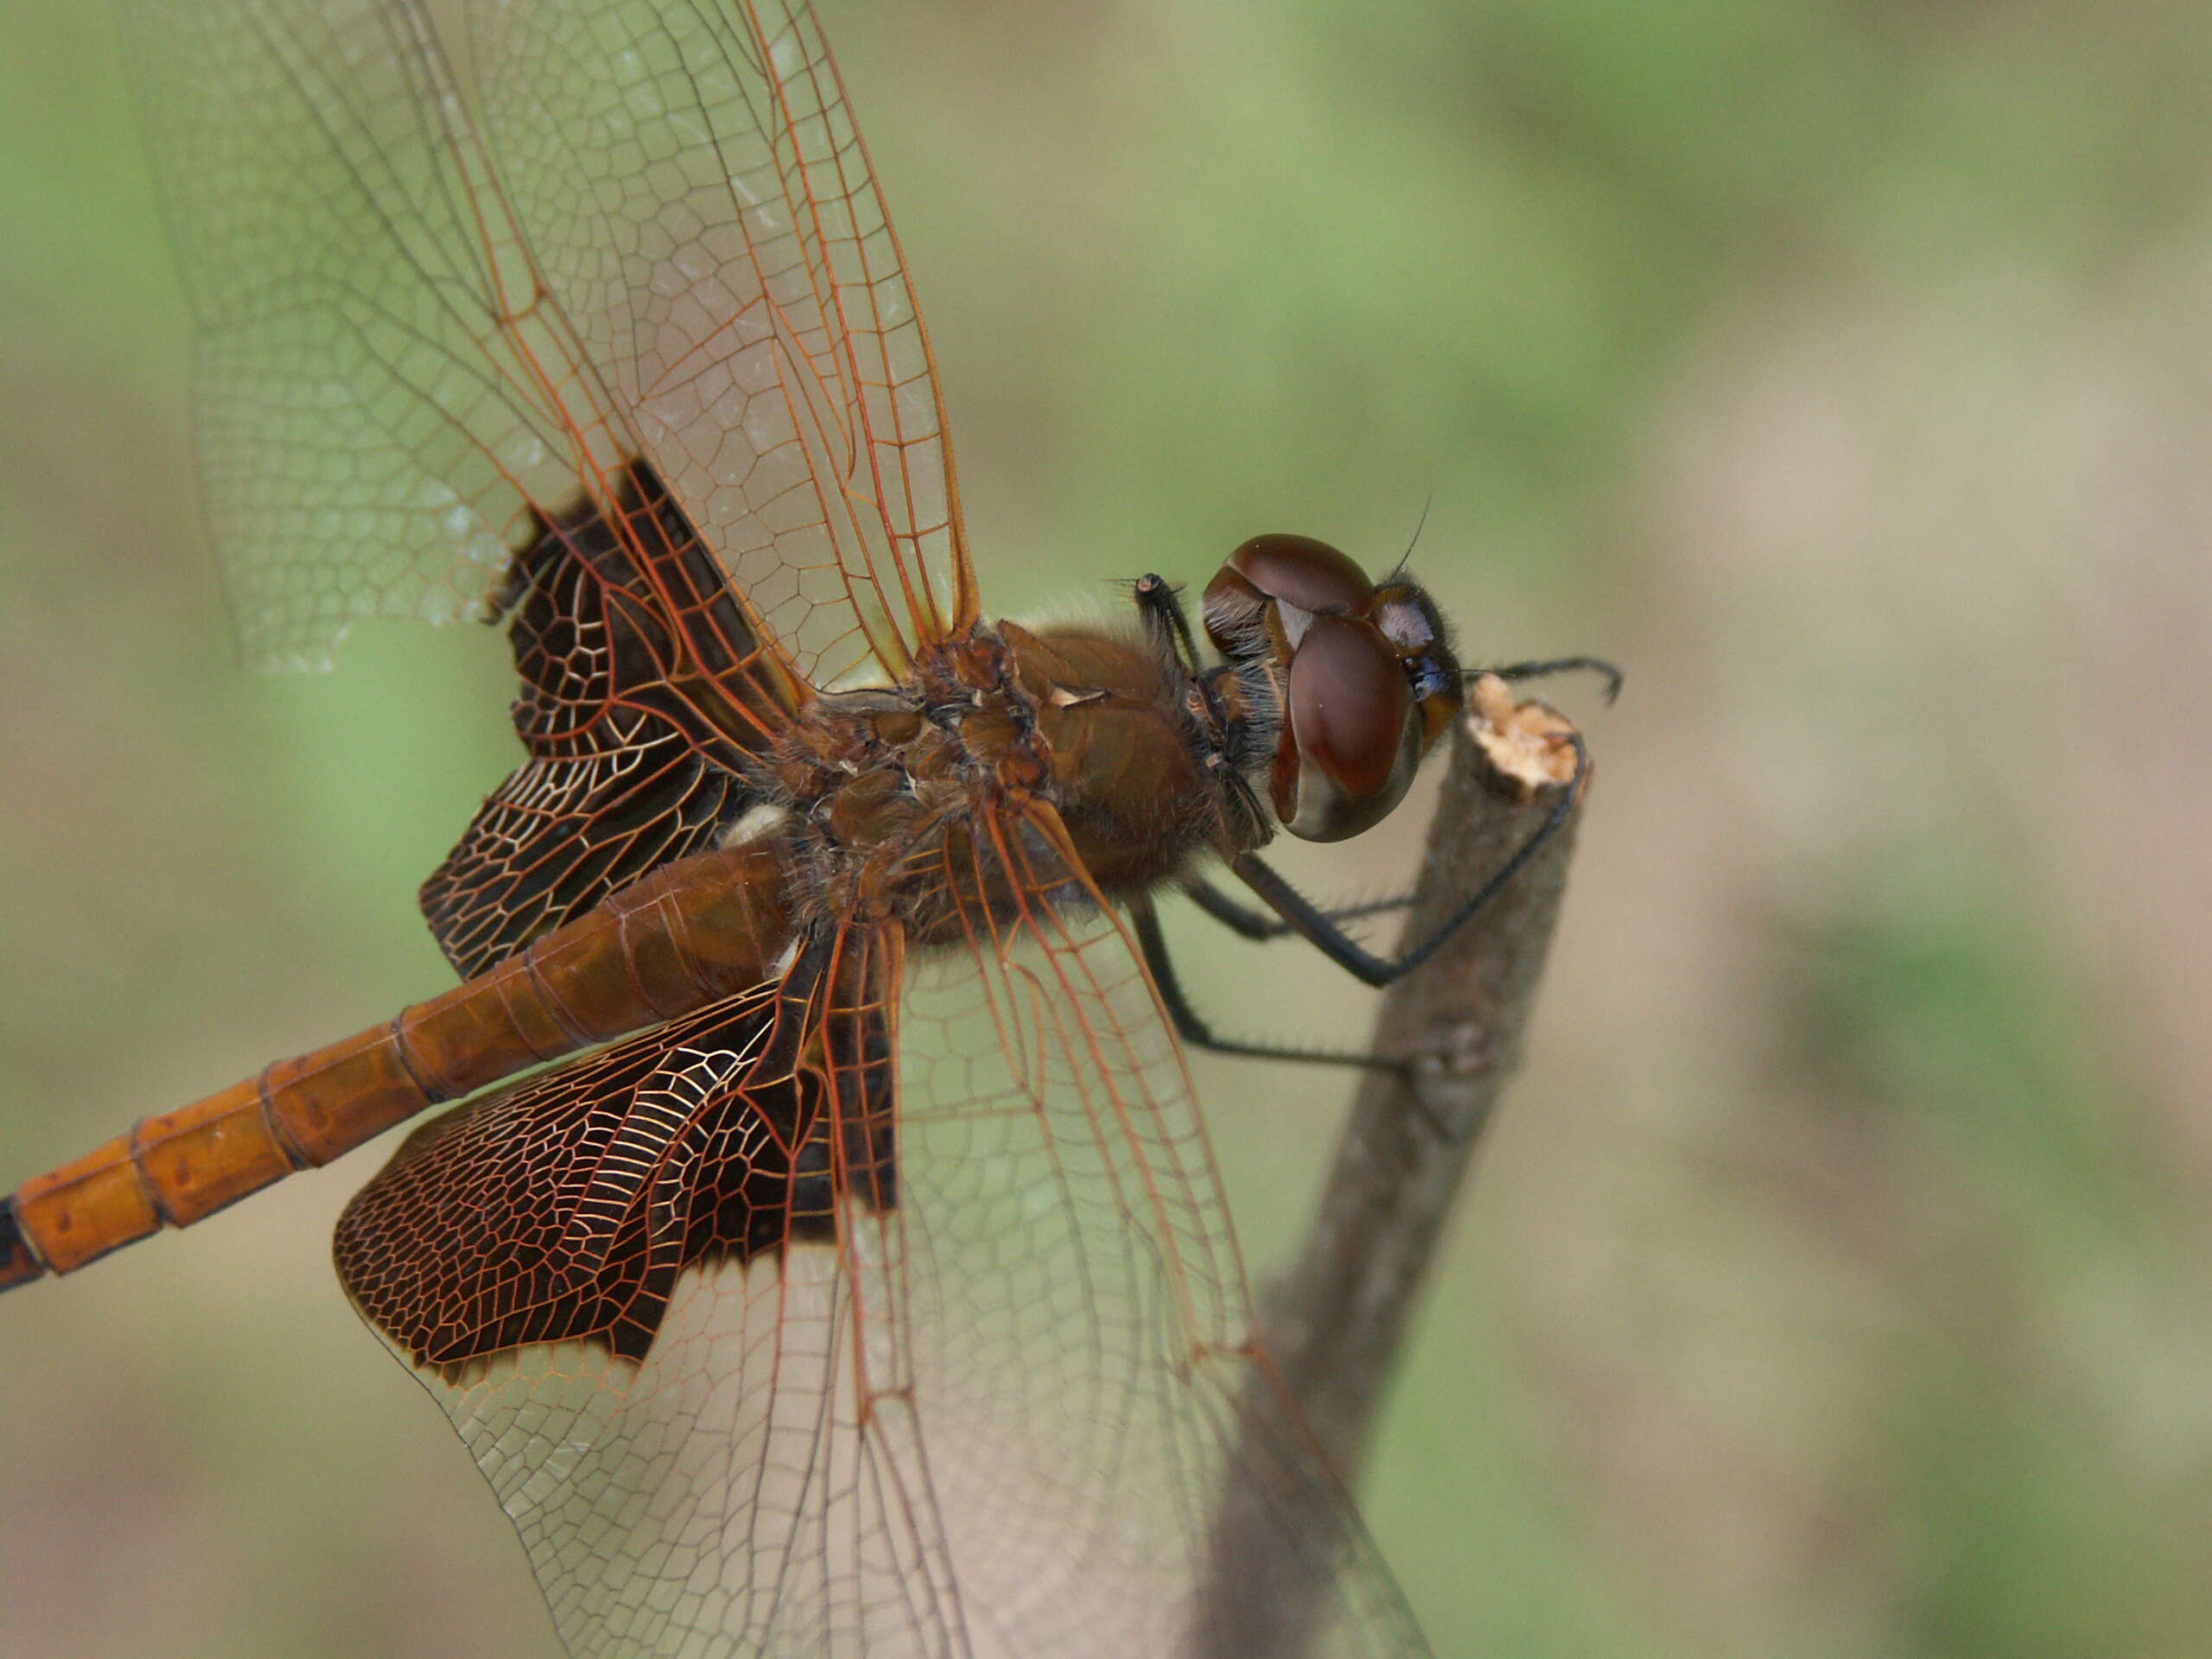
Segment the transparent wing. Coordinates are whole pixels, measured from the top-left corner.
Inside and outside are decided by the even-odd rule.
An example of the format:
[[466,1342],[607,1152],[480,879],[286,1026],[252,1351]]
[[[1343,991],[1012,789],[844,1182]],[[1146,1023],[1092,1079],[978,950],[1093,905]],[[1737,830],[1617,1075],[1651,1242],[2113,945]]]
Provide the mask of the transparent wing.
[[[1238,1571],[1313,1592],[1310,1654],[1332,1659],[1427,1652],[1395,1587],[1259,1348],[1223,1195],[1176,1042],[1122,921],[1101,905],[1049,808],[979,826],[971,850],[950,854],[942,888],[957,949],[918,963],[902,1006],[898,1090],[902,1205],[877,1222],[905,1230],[898,1249],[912,1298],[918,1401],[932,1453],[931,1484],[955,1535],[976,1651],[995,1654],[1217,1656],[1259,1651],[1230,1624],[1251,1586],[1226,1595],[1216,1573]],[[1275,1529],[1225,1563],[1218,1530],[1225,1503],[1256,1495],[1272,1509]],[[938,1458],[938,1435],[982,1454]]]
[[246,655],[270,665],[319,665],[359,617],[483,615],[510,554],[546,522],[614,500],[627,462],[649,461],[707,542],[765,638],[798,673],[824,683],[871,666],[898,672],[912,643],[972,619],[975,609],[931,361],[887,219],[815,22],[804,8],[579,0],[474,4],[462,81],[417,0],[131,0],[126,10],[149,140],[200,332],[201,444],[211,515]]
[[[641,1037],[422,1134],[340,1224],[340,1268],[363,1311],[438,1395],[515,1520],[570,1649],[576,1655],[1098,1657],[1249,1653],[1229,1623],[1217,1528],[1230,1495],[1258,1496],[1284,1518],[1234,1569],[1296,1589],[1317,1611],[1310,1653],[1341,1659],[1425,1652],[1389,1580],[1257,1351],[1217,1185],[1172,1038],[1119,924],[1090,904],[1051,815],[986,825],[934,875],[939,920],[902,953],[895,940],[849,934],[813,993],[785,982],[778,1007],[807,999],[809,1040],[778,1039],[769,991]],[[461,1286],[473,1313],[438,1316]],[[443,1224],[456,1237],[391,1243]]]

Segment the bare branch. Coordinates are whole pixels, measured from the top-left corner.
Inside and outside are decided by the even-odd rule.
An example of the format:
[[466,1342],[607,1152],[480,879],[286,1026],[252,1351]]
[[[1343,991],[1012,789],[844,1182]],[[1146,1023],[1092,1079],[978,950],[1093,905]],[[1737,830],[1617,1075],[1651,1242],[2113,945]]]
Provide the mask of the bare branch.
[[[1376,1412],[1432,1258],[1505,1082],[1515,1067],[1557,916],[1580,812],[1580,802],[1523,870],[1417,970],[1385,994],[1377,1013],[1372,1052],[1411,1061],[1406,1072],[1370,1071],[1362,1082],[1301,1255],[1262,1300],[1261,1323],[1276,1372],[1332,1466],[1349,1487],[1358,1483]],[[1573,726],[1542,702],[1515,703],[1503,682],[1488,676],[1477,683],[1469,717],[1458,732],[1402,946],[1416,945],[1450,917],[1539,827],[1574,772]],[[1314,1640],[1321,1575],[1288,1572],[1266,1558],[1268,1539],[1326,1535],[1326,1523],[1286,1521],[1282,1503],[1332,1502],[1328,1492],[1250,1492],[1249,1484],[1234,1487],[1217,1525],[1207,1630],[1220,1633],[1208,1659],[1294,1659]],[[1272,1414],[1255,1401],[1250,1433],[1268,1433]],[[1257,1447],[1244,1467],[1267,1466]]]

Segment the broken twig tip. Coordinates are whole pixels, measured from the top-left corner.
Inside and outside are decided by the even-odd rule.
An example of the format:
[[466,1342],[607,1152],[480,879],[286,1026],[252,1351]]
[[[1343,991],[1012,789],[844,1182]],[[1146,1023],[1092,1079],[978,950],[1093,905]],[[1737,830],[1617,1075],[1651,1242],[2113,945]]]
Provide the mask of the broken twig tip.
[[1484,674],[1471,684],[1466,723],[1468,734],[1489,766],[1485,781],[1500,787],[1517,804],[1527,804],[1541,790],[1572,782],[1578,765],[1576,724],[1549,704],[1540,700],[1516,701],[1507,683],[1497,675]]

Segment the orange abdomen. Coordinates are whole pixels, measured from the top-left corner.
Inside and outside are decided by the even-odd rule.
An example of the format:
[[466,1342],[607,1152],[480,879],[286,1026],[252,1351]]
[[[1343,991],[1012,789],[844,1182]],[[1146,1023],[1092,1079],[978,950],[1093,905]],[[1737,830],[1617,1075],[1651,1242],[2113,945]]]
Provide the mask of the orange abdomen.
[[168,1225],[186,1226],[296,1170],[324,1164],[430,1106],[458,1099],[536,1065],[685,1013],[761,982],[791,938],[783,863],[772,842],[700,855],[670,864],[484,973],[383,1023],[309,1053],[272,1064],[256,1077],[178,1110],[149,1118],[80,1159],[24,1183],[0,1207],[0,1289],[75,1268]]

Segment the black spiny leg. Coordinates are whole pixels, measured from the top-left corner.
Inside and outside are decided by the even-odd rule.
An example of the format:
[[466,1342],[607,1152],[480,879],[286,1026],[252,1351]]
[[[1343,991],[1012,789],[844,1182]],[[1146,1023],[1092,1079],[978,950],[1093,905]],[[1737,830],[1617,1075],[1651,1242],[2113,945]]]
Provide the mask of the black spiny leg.
[[1378,957],[1345,933],[1327,912],[1305,898],[1269,866],[1247,853],[1230,861],[1230,868],[1267,902],[1293,930],[1306,938],[1338,965],[1373,988],[1386,987],[1419,967],[1506,885],[1564,822],[1579,797],[1588,765],[1586,748],[1577,734],[1566,737],[1577,756],[1574,772],[1543,822],[1502,867],[1428,938],[1395,958]]
[[[1299,931],[1271,912],[1245,904],[1201,877],[1192,876],[1180,882],[1180,888],[1205,914],[1244,938],[1262,942],[1298,934]],[[1415,895],[1408,893],[1326,910],[1324,913],[1331,921],[1339,923],[1408,907]]]
[[1519,663],[1469,671],[1470,679],[1487,672],[1507,681],[1534,679],[1571,672],[1587,671],[1598,675],[1604,683],[1604,699],[1609,707],[1616,701],[1624,683],[1623,671],[1606,659],[1588,656],[1573,656],[1564,658]]
[[1130,916],[1142,956],[1169,1018],[1181,1040],[1192,1046],[1227,1055],[1402,1072],[1404,1063],[1372,1055],[1296,1048],[1278,1045],[1247,1042],[1219,1037],[1191,1005],[1173,966],[1154,907],[1148,897],[1131,905]]

